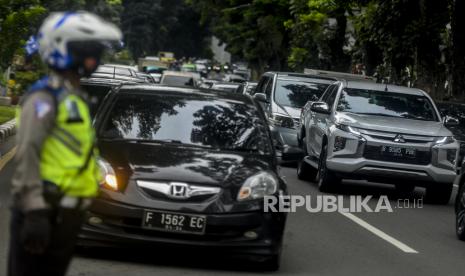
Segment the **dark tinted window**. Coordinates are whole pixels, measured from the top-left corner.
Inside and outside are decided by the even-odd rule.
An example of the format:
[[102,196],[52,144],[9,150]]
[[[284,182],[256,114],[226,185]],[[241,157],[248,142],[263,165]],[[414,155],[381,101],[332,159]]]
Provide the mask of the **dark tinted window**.
[[380,91],[360,89],[345,88],[341,94],[338,102],[337,109],[338,111],[342,111],[360,114],[374,115],[412,119],[430,121],[438,121],[436,113],[431,102],[427,97],[419,95],[414,95]]
[[112,87],[110,86],[95,85],[89,84],[83,84],[82,87],[88,94],[89,98],[89,107],[91,114],[92,118],[94,116],[102,102],[104,98],[110,91]]
[[150,95],[134,94],[130,95],[119,95],[100,134],[100,138],[117,139],[132,139],[148,141],[158,141],[172,143],[179,143],[189,145],[220,149],[255,151],[264,154],[271,154],[271,147],[266,124],[258,114],[256,107],[239,102],[228,102],[209,97],[195,97],[189,98],[166,94]]
[[168,75],[163,77],[162,83],[167,85],[180,86],[194,86],[194,81],[192,77],[182,76],[174,76]]
[[277,83],[277,87],[275,93],[275,101],[279,104],[296,108],[300,108],[304,106],[308,101],[318,101],[329,84],[318,83],[296,80],[278,79]]

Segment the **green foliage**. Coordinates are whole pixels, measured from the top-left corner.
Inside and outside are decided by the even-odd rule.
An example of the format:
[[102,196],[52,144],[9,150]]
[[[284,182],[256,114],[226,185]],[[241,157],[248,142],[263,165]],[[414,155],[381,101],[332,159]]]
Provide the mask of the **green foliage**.
[[16,112],[14,107],[4,106],[0,106],[0,124],[2,124],[14,118],[15,116],[15,112]]
[[35,31],[35,28],[46,13],[46,9],[40,5],[39,1],[29,0],[31,1],[16,1],[0,0],[0,39],[1,43],[0,52],[0,67],[5,68],[11,63],[14,55],[25,43],[25,39]]
[[201,19],[199,14],[184,2],[184,0],[125,0],[121,2],[124,8],[121,16],[122,22],[122,28],[125,35],[125,41],[131,53],[135,59],[142,56],[149,55],[155,55],[160,51],[173,51],[178,57],[187,56],[185,57],[201,56],[209,41],[205,39],[208,35],[208,29],[200,24]]

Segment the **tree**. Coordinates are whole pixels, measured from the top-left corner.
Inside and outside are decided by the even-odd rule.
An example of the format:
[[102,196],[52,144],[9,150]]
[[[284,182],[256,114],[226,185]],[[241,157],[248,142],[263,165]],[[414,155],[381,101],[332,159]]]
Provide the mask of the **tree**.
[[202,17],[203,23],[209,25],[213,34],[227,45],[227,50],[234,56],[247,61],[252,68],[256,76],[261,74],[264,70],[285,70],[287,66],[287,60],[289,45],[289,38],[283,23],[290,18],[288,1],[284,0],[271,0],[237,1],[231,0],[215,1],[191,0],[188,2],[201,13]]
[[37,26],[46,13],[46,9],[42,6],[38,0],[18,0],[14,1],[10,0],[0,0],[0,68],[5,68],[11,65],[14,56],[17,52],[25,43],[28,36],[36,32]]

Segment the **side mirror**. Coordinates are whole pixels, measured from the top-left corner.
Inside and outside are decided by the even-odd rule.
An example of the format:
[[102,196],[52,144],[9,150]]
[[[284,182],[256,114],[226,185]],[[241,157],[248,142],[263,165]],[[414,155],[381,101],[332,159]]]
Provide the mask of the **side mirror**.
[[316,102],[311,105],[311,111],[318,113],[327,114],[331,114],[330,109],[327,103],[323,102]]
[[268,101],[267,96],[263,93],[257,93],[255,94],[254,94],[253,98],[259,102],[264,103],[268,103]]
[[445,126],[456,126],[460,124],[460,123],[459,119],[451,116],[445,116],[443,120]]

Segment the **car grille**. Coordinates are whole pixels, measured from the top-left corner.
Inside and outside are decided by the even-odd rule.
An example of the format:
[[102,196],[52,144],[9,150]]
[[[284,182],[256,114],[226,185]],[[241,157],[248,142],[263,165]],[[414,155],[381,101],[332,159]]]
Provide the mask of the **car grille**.
[[[394,141],[394,140],[399,133],[388,132],[371,130],[361,129],[358,130],[363,134],[371,137],[375,139],[381,140]],[[426,136],[407,134],[401,134],[403,138],[404,141],[408,143],[429,143],[434,141],[435,137],[430,136]]]
[[381,146],[374,146],[366,145],[364,152],[364,156],[366,159],[373,160],[392,162],[399,163],[411,164],[422,165],[426,165],[430,164],[431,160],[431,151],[422,151],[416,150],[416,158],[401,157],[387,156],[381,155]]

